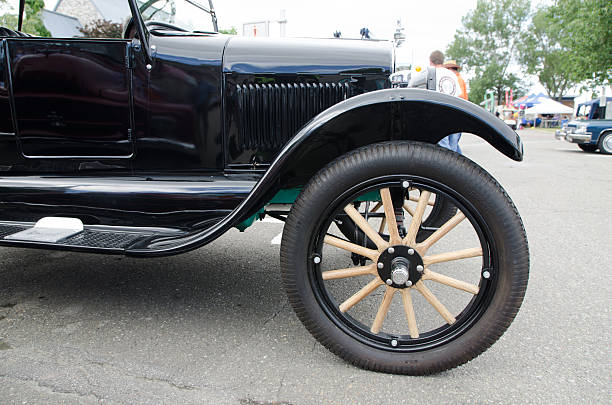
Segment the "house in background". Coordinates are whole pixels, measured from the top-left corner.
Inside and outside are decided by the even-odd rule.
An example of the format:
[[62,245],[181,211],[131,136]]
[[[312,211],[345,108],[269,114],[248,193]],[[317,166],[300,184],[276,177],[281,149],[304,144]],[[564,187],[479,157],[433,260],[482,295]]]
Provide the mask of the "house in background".
[[84,26],[92,23],[97,20],[107,20],[116,23],[125,24],[131,13],[128,4],[125,0],[59,0],[53,11],[77,18],[80,23]]
[[50,32],[52,37],[59,38],[65,38],[80,37],[84,35],[79,30],[82,26],[78,19],[74,17],[54,11],[43,9],[42,12],[42,18],[45,28]]

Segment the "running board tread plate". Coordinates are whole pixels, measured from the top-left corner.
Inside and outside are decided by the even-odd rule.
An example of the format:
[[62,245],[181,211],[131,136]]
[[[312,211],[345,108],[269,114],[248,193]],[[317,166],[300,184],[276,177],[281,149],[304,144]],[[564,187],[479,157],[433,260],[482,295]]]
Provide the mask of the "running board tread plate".
[[156,232],[149,229],[144,229],[140,231],[136,228],[130,228],[129,230],[121,229],[117,230],[112,227],[90,226],[92,227],[85,226],[84,230],[78,233],[54,243],[39,241],[11,239],[6,238],[10,236],[34,228],[34,223],[24,223],[0,222],[0,245],[8,246],[34,247],[67,250],[92,251],[108,252],[110,251],[123,252],[127,249],[145,243],[155,237],[168,236],[177,236],[176,232]]

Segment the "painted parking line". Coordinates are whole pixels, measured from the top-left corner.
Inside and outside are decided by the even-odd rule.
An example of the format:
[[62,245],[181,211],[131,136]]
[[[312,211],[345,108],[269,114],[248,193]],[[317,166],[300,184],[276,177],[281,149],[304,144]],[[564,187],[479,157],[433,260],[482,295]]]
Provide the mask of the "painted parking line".
[[280,245],[281,243],[283,233],[281,232],[271,240],[271,245]]
[[260,222],[269,223],[276,223],[283,224],[283,221],[277,219],[269,216],[267,216]]

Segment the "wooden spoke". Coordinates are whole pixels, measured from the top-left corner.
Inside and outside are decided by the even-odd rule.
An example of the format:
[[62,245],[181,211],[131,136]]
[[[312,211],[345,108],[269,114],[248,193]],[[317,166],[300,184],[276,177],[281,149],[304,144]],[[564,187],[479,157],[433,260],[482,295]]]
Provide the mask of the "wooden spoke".
[[422,191],[415,210],[414,215],[412,215],[412,220],[406,236],[403,240],[403,243],[407,245],[414,245],[416,237],[421,225],[423,216],[430,198],[431,194],[429,191]]
[[383,217],[381,221],[381,223],[379,229],[379,233],[383,233],[386,225],[386,217]]
[[424,241],[416,246],[418,251],[423,254],[434,244],[447,234],[466,218],[462,212],[459,212],[454,216]]
[[373,213],[377,212],[382,206],[382,202],[377,202],[377,204],[375,206],[370,212]]
[[381,279],[377,277],[352,296],[345,301],[339,306],[339,310],[344,313],[348,311],[351,308],[370,294],[380,286],[384,284]]
[[437,263],[447,262],[457,260],[482,256],[483,253],[481,247],[477,248],[465,249],[462,250],[427,256],[423,257],[423,262],[425,266]]
[[324,239],[325,243],[356,254],[367,257],[374,261],[378,255],[377,251],[360,246],[339,238],[333,236],[327,235]]
[[383,299],[376,315],[375,319],[371,328],[371,333],[377,334],[380,330],[388,312],[393,296],[396,290],[393,288],[387,286]]
[[401,239],[399,233],[396,220],[395,215],[394,209],[390,192],[388,188],[380,189],[380,193],[385,212],[387,226],[390,236],[390,245],[396,245],[401,243]]
[[368,266],[349,268],[326,271],[322,272],[322,276],[323,280],[329,280],[346,278],[353,277],[370,274],[376,275],[377,273],[376,268],[373,264]]
[[388,244],[379,234],[353,206],[349,204],[343,209],[346,213],[355,223],[374,243],[378,248],[380,250],[384,249]]
[[415,287],[424,297],[440,314],[445,320],[449,324],[453,324],[456,320],[452,314],[448,310],[435,296],[425,285],[420,279],[415,285]]
[[404,208],[413,218],[415,214],[415,213],[413,209],[407,204],[409,203],[404,203],[403,209]]
[[[421,197],[409,196],[409,200],[415,202],[419,202],[422,196],[422,194],[421,193]],[[427,205],[433,206],[435,205],[435,201],[430,201],[428,196],[427,201]],[[423,193],[423,191],[420,192]]]
[[462,290],[475,295],[479,293],[479,287],[475,285],[462,281],[440,274],[427,269],[423,272],[422,280],[431,280],[454,288]]
[[410,289],[406,288],[401,290],[401,294],[405,312],[407,318],[410,335],[413,338],[418,338],[419,334],[414,310],[411,296]]

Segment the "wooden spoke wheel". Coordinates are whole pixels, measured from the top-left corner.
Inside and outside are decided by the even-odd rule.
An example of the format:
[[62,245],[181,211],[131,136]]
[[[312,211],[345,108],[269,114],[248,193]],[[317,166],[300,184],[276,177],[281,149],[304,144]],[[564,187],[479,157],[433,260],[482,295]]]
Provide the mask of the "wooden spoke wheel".
[[[528,276],[528,247],[522,223],[510,199],[490,175],[469,160],[438,147],[416,143],[396,142],[370,146],[348,154],[321,171],[305,188],[296,202],[286,224],[281,249],[283,280],[291,302],[298,316],[313,335],[330,350],[356,365],[373,370],[417,375],[438,372],[465,363],[487,349],[508,327],[522,303]],[[434,210],[438,201],[452,208],[452,214],[443,216]],[[432,230],[422,226],[433,215],[437,221],[445,219]]]
[[[431,235],[449,220],[457,213],[457,209],[448,198],[445,198],[441,195],[432,194],[427,204],[428,206],[420,224],[416,238],[416,242],[421,242]],[[356,223],[352,218],[345,213],[341,213],[335,220],[336,225],[345,238],[354,243],[361,244],[370,248],[375,248],[375,244],[372,241]],[[376,226],[377,231],[385,240],[389,241],[389,235],[385,233],[387,222],[383,206],[381,201],[367,201],[363,204],[357,202],[353,205],[363,205],[366,211],[363,216],[367,219],[373,219],[378,218]],[[419,199],[421,190],[413,188],[403,189],[399,189],[398,192],[402,193],[403,201],[401,216],[405,221],[409,221],[414,214],[414,210]],[[356,265],[359,257],[352,255]]]

